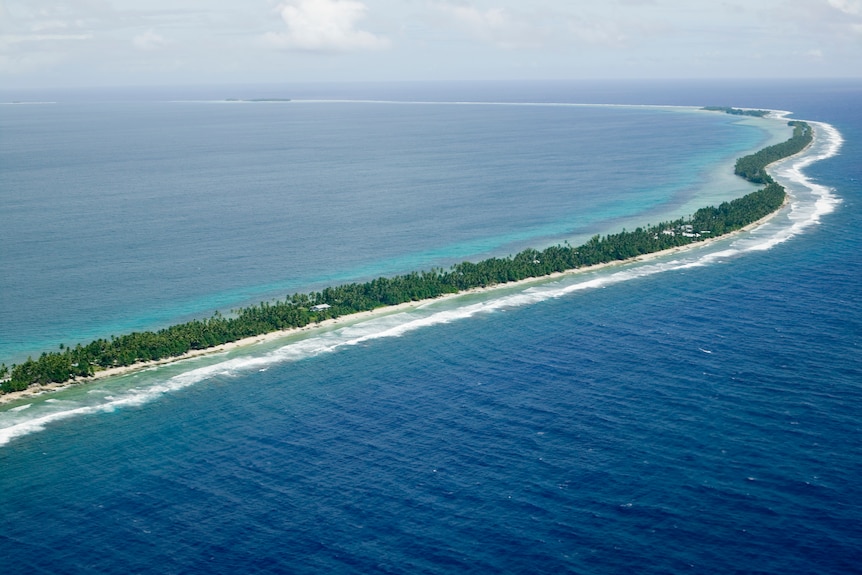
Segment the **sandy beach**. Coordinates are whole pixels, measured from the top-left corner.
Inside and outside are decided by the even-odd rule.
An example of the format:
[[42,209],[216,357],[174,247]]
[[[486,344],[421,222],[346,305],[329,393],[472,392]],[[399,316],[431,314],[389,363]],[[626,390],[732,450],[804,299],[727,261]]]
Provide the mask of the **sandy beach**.
[[[63,383],[35,384],[24,390],[0,395],[0,406],[78,385],[83,385],[115,376],[120,376],[156,366],[170,364],[206,355],[228,352],[240,348],[272,341],[306,332],[313,332],[329,329],[340,324],[355,323],[375,317],[392,314],[412,309],[430,302],[461,297],[471,294],[483,293],[554,281],[563,277],[595,271],[600,269],[647,261],[682,252],[700,248],[754,229],[776,216],[790,201],[789,193],[780,208],[757,221],[731,233],[664,250],[616,261],[573,269],[542,276],[480,288],[475,288],[435,298],[408,302],[392,306],[384,306],[373,310],[346,315],[301,327],[267,333],[200,350],[193,350],[179,356],[144,362],[102,370],[89,377],[73,379]],[[781,161],[804,154],[816,142],[816,130],[813,141],[800,152]],[[773,111],[774,118],[783,119],[787,112]]]
[[[301,327],[267,333],[200,350],[193,350],[182,355],[153,361],[140,362],[130,365],[101,370],[89,377],[73,379],[64,383],[38,384],[32,385],[26,390],[0,395],[0,406],[74,386],[83,385],[115,376],[120,376],[157,366],[175,363],[201,356],[227,352],[240,348],[272,341],[306,332],[310,333],[328,329],[341,324],[354,323],[380,316],[392,314],[412,309],[430,302],[456,298],[471,294],[484,293],[553,281],[564,277],[637,262],[645,262],[669,255],[700,248],[756,228],[775,216],[779,209],[763,218],[735,232],[677,247],[638,256],[633,258],[573,269],[542,276],[480,288],[476,288],[435,298],[408,302],[392,306],[384,306],[373,310],[346,315]],[[789,198],[785,198],[784,206],[789,202]]]

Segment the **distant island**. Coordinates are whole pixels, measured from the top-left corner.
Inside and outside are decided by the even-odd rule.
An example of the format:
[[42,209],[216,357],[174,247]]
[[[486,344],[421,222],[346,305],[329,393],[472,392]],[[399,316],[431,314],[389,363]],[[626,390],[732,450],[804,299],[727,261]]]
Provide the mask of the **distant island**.
[[[475,263],[465,261],[447,269],[435,269],[325,288],[321,291],[288,296],[283,301],[267,302],[237,310],[230,318],[216,312],[210,319],[195,320],[154,331],[137,332],[69,347],[61,344],[59,351],[43,352],[37,360],[31,358],[10,368],[0,364],[0,393],[23,391],[31,386],[86,380],[106,370],[122,367],[134,368],[147,362],[177,359],[225,344],[264,334],[295,328],[351,314],[483,288],[637,257],[687,245],[733,232],[760,220],[779,209],[785,202],[786,192],[766,171],[767,165],[804,150],[813,140],[812,128],[805,122],[791,121],[794,130],[791,139],[738,159],[735,166],[736,175],[764,187],[732,201],[699,209],[690,217],[603,236],[595,235],[582,246],[557,245],[542,250],[528,249],[507,258],[491,258]],[[733,108],[712,109],[733,114]]]
[[713,111],[722,112],[733,115],[760,117],[764,117],[771,113],[767,110],[744,109],[728,107],[707,106],[700,109],[707,111]]
[[55,104],[58,102],[52,101],[38,101],[18,100],[7,102],[0,102],[0,104],[11,105],[38,105]]
[[229,102],[235,102],[258,103],[285,102],[290,102],[290,99],[282,98],[269,98],[247,99],[243,99],[229,98],[224,101]]

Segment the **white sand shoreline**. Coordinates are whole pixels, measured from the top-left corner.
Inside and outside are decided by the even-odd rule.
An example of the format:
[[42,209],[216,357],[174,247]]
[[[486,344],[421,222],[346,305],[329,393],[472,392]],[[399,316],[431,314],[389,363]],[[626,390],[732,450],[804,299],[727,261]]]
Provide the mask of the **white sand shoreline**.
[[[649,261],[669,255],[703,247],[751,230],[763,224],[774,217],[791,201],[788,193],[781,207],[759,220],[731,233],[627,259],[588,266],[481,288],[475,288],[438,297],[404,303],[346,315],[301,327],[277,331],[250,337],[200,350],[193,350],[177,356],[105,369],[89,377],[77,378],[62,383],[34,384],[23,390],[0,395],[0,407],[71,387],[88,384],[112,377],[125,375],[154,367],[175,363],[203,356],[229,352],[236,349],[273,341],[302,333],[328,329],[341,324],[353,323],[379,316],[387,315],[415,308],[431,302],[437,302],[469,295],[552,281],[563,277],[590,272],[609,267]],[[816,142],[816,131],[814,138],[808,146],[798,153],[777,161],[784,161],[804,153]],[[784,119],[786,112],[775,111],[777,119]]]
[[[637,262],[645,262],[665,256],[706,246],[750,230],[761,225],[776,215],[780,209],[741,229],[730,233],[700,241],[626,259],[583,267],[531,278],[484,287],[480,287],[442,296],[381,307],[371,310],[346,315],[301,327],[286,329],[250,337],[200,350],[192,350],[179,356],[143,362],[101,370],[89,377],[77,378],[62,383],[34,384],[24,390],[0,395],[0,406],[68,388],[72,386],[84,385],[112,377],[125,375],[150,368],[179,362],[203,356],[229,352],[236,349],[273,341],[302,333],[328,329],[338,325],[358,322],[380,316],[392,314],[418,307],[431,302],[437,302],[473,294],[484,293],[551,281],[564,277]],[[786,198],[784,205],[789,202]]]

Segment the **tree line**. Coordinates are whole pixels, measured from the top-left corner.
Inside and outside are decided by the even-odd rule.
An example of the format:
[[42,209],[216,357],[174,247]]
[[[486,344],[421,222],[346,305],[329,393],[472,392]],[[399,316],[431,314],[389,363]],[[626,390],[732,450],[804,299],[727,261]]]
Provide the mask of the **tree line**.
[[24,390],[32,384],[60,383],[87,377],[108,368],[180,356],[186,353],[284,329],[302,327],[328,319],[397,304],[433,298],[478,287],[486,287],[603,263],[624,260],[732,232],[758,220],[782,206],[786,191],[763,171],[768,163],[801,151],[811,140],[811,128],[803,122],[790,122],[794,127],[794,136],[784,143],[769,147],[737,161],[737,174],[755,183],[766,183],[765,187],[732,201],[699,209],[690,217],[603,236],[596,235],[581,246],[555,245],[542,250],[527,249],[513,256],[489,258],[478,262],[462,262],[445,269],[440,268],[330,287],[315,292],[293,294],[282,300],[262,303],[236,310],[229,318],[217,312],[210,318],[194,320],[155,331],[137,332],[69,347],[61,345],[59,351],[45,352],[10,368],[0,364],[0,393]]
[[792,121],[788,124],[794,127],[793,135],[788,141],[764,148],[754,154],[739,158],[735,165],[735,173],[753,183],[762,184],[774,183],[765,169],[768,164],[801,151],[814,140],[810,125],[804,122]]
[[767,110],[743,109],[729,107],[711,106],[702,107],[702,110],[722,112],[733,115],[760,117],[764,117],[771,113]]

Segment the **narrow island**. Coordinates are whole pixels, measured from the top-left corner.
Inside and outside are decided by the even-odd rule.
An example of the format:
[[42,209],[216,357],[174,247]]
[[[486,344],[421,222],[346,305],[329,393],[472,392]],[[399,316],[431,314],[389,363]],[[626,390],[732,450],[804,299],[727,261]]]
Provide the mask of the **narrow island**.
[[748,109],[744,109],[728,107],[712,106],[707,106],[702,108],[701,110],[722,112],[733,115],[759,117],[761,118],[769,115],[770,111],[766,110]]
[[255,103],[278,103],[289,102],[292,100],[285,98],[263,98],[247,99],[229,98],[224,101],[227,102]]
[[[413,302],[614,262],[620,262],[718,237],[741,229],[777,211],[785,203],[786,191],[765,171],[768,164],[803,151],[813,140],[812,128],[806,122],[790,121],[794,129],[791,139],[737,159],[735,173],[746,180],[764,187],[732,201],[699,209],[690,217],[592,238],[582,246],[556,245],[543,250],[527,249],[513,256],[456,264],[447,270],[434,269],[325,288],[321,291],[291,295],[281,301],[265,302],[238,310],[229,318],[217,312],[208,319],[195,320],[154,331],[137,332],[69,347],[61,344],[59,351],[44,352],[36,359],[31,358],[10,368],[0,364],[0,394],[25,391],[30,387],[82,382],[123,368],[132,369],[153,362],[174,361],[228,344],[270,333],[299,328],[347,315]],[[735,108],[706,108],[712,110],[738,115]]]

